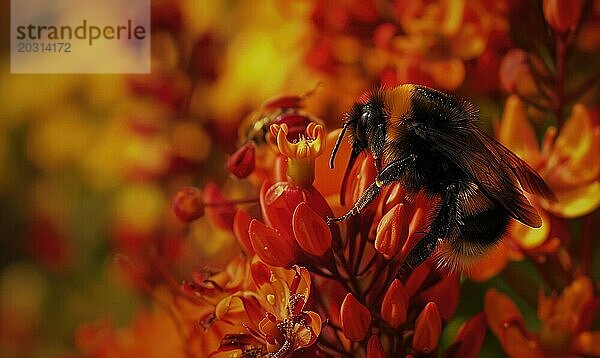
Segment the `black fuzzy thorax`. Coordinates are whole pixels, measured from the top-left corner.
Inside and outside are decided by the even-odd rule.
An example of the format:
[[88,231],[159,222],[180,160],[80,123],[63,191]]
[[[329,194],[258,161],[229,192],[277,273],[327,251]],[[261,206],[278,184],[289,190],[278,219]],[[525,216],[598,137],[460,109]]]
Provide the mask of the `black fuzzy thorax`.
[[411,94],[411,112],[398,125],[402,126],[402,135],[397,139],[388,142],[385,150],[389,152],[387,158],[402,158],[411,156],[415,158],[401,179],[406,189],[412,192],[416,192],[422,189],[429,194],[442,194],[453,183],[467,180],[468,176],[438,150],[427,138],[427,131],[435,130],[444,133],[454,132],[459,133],[463,132],[464,139],[468,140],[467,126],[473,121],[473,115],[469,104],[454,97],[426,87],[415,86]]

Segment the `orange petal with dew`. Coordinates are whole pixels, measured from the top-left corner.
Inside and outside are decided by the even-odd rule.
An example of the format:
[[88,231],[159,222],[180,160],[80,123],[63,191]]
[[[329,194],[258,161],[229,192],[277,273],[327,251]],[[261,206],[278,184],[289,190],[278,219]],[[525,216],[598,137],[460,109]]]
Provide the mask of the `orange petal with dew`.
[[321,256],[328,252],[331,247],[332,235],[327,223],[313,210],[304,202],[298,205],[293,213],[292,222],[293,231],[297,242],[303,250],[312,255],[317,256]]
[[274,338],[278,343],[283,344],[285,339],[283,335],[279,329],[277,323],[275,319],[272,315],[267,315],[267,317],[262,319],[259,325],[259,330],[263,333]]
[[269,227],[254,218],[250,223],[249,232],[250,239],[254,250],[261,260],[270,265],[281,267],[286,267],[292,264],[295,258],[295,249],[294,245],[289,238],[281,234],[276,230]]
[[317,339],[320,334],[322,325],[322,320],[319,314],[315,313],[317,312],[307,311],[309,312],[304,312],[310,317],[310,321],[309,325],[311,330],[312,335],[310,341],[304,346],[309,346],[313,344]]

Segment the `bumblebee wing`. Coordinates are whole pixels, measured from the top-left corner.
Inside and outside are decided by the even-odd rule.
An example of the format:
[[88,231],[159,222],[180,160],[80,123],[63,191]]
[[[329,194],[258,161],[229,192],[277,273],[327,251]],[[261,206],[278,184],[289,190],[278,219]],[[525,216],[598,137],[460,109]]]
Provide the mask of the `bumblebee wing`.
[[445,133],[430,127],[425,134],[430,144],[448,158],[475,182],[486,196],[506,209],[510,216],[525,224],[534,227],[540,227],[542,223],[540,216],[523,194],[518,182],[528,191],[550,195],[551,191],[533,169],[506,148],[491,138],[474,124],[470,123],[453,134]]
[[551,201],[558,201],[555,195],[540,176],[532,167],[503,145],[491,137],[487,133],[476,127],[475,134],[492,153],[494,153],[501,163],[505,163],[516,177],[523,189],[529,193],[535,194]]

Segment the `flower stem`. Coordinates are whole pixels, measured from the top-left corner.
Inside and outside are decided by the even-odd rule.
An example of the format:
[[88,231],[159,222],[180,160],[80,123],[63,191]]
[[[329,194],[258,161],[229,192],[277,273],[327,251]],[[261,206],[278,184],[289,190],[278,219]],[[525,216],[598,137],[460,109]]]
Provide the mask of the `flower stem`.
[[568,45],[568,38],[560,34],[556,35],[556,48],[555,52],[556,70],[556,77],[555,86],[556,100],[555,113],[558,130],[562,127],[564,121],[563,114],[565,103],[564,85],[565,75],[565,64]]

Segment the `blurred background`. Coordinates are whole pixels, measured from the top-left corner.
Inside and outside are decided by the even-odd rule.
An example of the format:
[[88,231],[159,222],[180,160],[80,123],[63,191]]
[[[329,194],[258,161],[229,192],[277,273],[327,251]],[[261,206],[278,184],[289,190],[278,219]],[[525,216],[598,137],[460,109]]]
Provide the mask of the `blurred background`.
[[[598,94],[600,35],[600,1],[573,1],[552,12],[543,1],[355,0],[315,1],[186,0],[152,1],[152,73],[147,75],[11,75],[9,69],[9,1],[2,0],[0,11],[3,35],[0,39],[0,317],[0,357],[40,357],[73,355],[84,347],[87,322],[104,322],[118,330],[140,323],[158,286],[180,281],[198,267],[220,267],[239,250],[232,234],[200,218],[189,227],[180,223],[170,209],[170,199],[176,189],[187,184],[202,187],[213,181],[230,193],[248,185],[230,177],[223,164],[238,145],[238,128],[246,116],[270,98],[285,94],[303,94],[320,85],[306,100],[307,110],[321,118],[330,129],[338,127],[344,113],[365,89],[413,82],[460,94],[482,108],[482,126],[550,176],[553,170],[538,143],[551,125],[564,134],[561,153],[576,159],[567,167],[554,168],[560,178],[549,180],[564,206],[544,207],[545,230],[512,235],[528,249],[554,250],[545,246],[554,238],[569,241],[572,263],[597,281],[600,271],[598,256],[600,186]],[[515,292],[540,280],[533,254],[516,254],[507,247],[504,257],[488,264],[488,272],[465,282],[457,317],[466,317],[481,307],[485,289],[498,286],[511,294],[535,328],[535,307]],[[487,352],[500,352],[500,345],[490,334],[486,341]],[[536,298],[537,283],[523,296]]]

